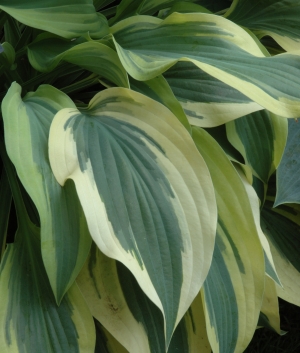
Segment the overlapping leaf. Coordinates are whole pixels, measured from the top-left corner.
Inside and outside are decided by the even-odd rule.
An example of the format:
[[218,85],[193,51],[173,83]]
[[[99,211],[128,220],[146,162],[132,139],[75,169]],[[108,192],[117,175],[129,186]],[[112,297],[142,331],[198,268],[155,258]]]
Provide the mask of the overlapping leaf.
[[145,81],[138,81],[131,78],[130,81],[130,87],[134,90],[143,94],[163,104],[172,111],[172,112],[185,127],[189,131],[191,131],[191,128],[184,111],[180,104],[175,97],[170,87],[167,82],[162,75],[161,75],[151,80]]
[[257,326],[263,325],[262,326],[272,329],[279,334],[281,334],[280,326],[280,322],[279,309],[277,292],[275,283],[270,277],[266,276],[265,279],[265,286],[263,299],[261,309],[260,318]]
[[287,120],[277,116],[265,110],[261,110],[240,118],[226,124],[227,135],[230,142],[243,156],[246,163],[251,167],[253,174],[267,184],[269,178],[277,168],[281,159],[285,147],[287,136]]
[[1,142],[0,151],[9,179],[17,213],[18,227],[14,243],[7,246],[0,268],[0,290],[1,294],[0,309],[0,342],[1,352],[8,353],[38,353],[42,352],[53,353],[67,352],[82,353],[90,352],[95,344],[95,334],[93,320],[88,308],[76,284],[71,286],[58,307],[47,276],[41,254],[40,232],[38,228],[32,224],[28,217],[12,164],[9,160]]
[[240,25],[248,28],[254,31],[254,33],[261,37],[268,35],[272,37],[287,51],[298,50],[300,49],[300,27],[299,23],[300,9],[300,4],[298,0],[279,0],[265,1],[255,0],[251,1],[243,0],[234,0],[230,8],[225,15],[230,20]]
[[299,181],[300,163],[299,159],[300,151],[300,145],[299,141],[300,135],[300,125],[297,121],[293,120],[289,120],[288,125],[288,137],[283,156],[277,171],[277,190],[275,202],[275,206],[286,203],[300,203],[300,179]]
[[203,287],[203,294],[205,314],[207,321],[207,332],[213,351],[225,353],[234,352],[243,352],[250,341],[258,319],[264,287],[264,257],[250,203],[242,182],[236,171],[218,144],[203,129],[194,127],[192,131],[194,140],[209,168],[215,189],[218,209],[218,224],[215,249],[210,270]]
[[213,12],[217,12],[225,10],[230,7],[231,3],[231,0],[199,0],[196,2]]
[[56,300],[60,302],[65,292],[72,284],[86,259],[90,248],[91,240],[83,213],[73,183],[69,181],[63,189],[57,182],[50,168],[48,153],[48,137],[51,122],[56,112],[65,107],[74,107],[74,103],[63,93],[50,86],[41,86],[36,92],[27,94],[23,101],[21,97],[21,87],[15,82],[9,90],[2,104],[2,110],[4,122],[6,147],[9,155],[15,166],[22,183],[38,209],[41,225],[41,242],[43,259]]
[[148,80],[164,72],[178,61],[190,61],[207,73],[236,89],[260,105],[278,115],[288,117],[297,117],[300,113],[300,79],[300,69],[299,52],[291,54],[284,54],[273,57],[265,57],[255,40],[245,31],[234,23],[219,16],[208,14],[178,14],[174,13],[163,21],[156,18],[145,16],[136,16],[122,21],[113,26],[111,30],[120,59],[127,72],[137,80]]
[[273,256],[277,272],[283,287],[277,287],[278,295],[284,299],[297,305],[300,305],[299,296],[300,263],[299,260],[299,246],[300,222],[299,220],[300,210],[298,205],[283,205],[273,209],[270,201],[266,201],[265,207],[262,211],[262,226],[264,231],[268,238]]
[[40,71],[52,71],[61,61],[65,61],[74,64],[99,75],[119,86],[124,87],[129,87],[127,74],[120,61],[116,52],[106,45],[93,41],[87,41],[83,38],[79,38],[71,41],[56,37],[45,33],[40,36],[37,40],[28,47],[28,57],[31,64],[34,68]]
[[122,262],[133,273],[142,289],[164,314],[166,339],[168,343],[174,329],[198,292],[205,278],[209,268],[213,249],[216,224],[216,207],[213,189],[208,170],[201,156],[194,145],[189,134],[172,113],[162,105],[136,92],[122,88],[111,88],[96,95],[86,110],[63,109],[54,118],[50,133],[50,158],[52,169],[58,181],[63,185],[68,178],[73,179],[88,222],[90,232],[97,245],[106,255]]
[[265,235],[262,230],[260,222],[261,218],[260,209],[260,204],[258,196],[253,187],[249,182],[240,166],[235,166],[240,176],[244,186],[245,191],[247,192],[249,202],[251,206],[253,216],[256,228],[257,235],[258,235],[262,246],[264,251],[265,267],[265,272],[276,282],[280,285],[280,280],[276,271],[276,270],[273,258],[270,248],[269,243]]
[[[133,276],[124,265],[109,258],[99,251],[95,245],[93,245],[90,257],[78,277],[77,282],[89,306],[92,313],[113,336],[132,353],[162,352],[166,351],[164,335],[163,334],[163,317],[160,311],[149,299],[140,288]],[[183,353],[192,353],[199,349],[204,353],[210,353],[210,347],[207,338],[202,304],[200,295],[198,295],[185,315],[177,327],[174,333],[168,349],[168,353],[182,352]]]
[[183,1],[179,1],[179,2],[174,3],[171,7],[160,11],[158,15],[158,17],[163,19],[167,17],[171,14],[175,12],[182,13],[192,13],[196,12],[201,13],[211,13],[211,11],[200,5],[190,2]]
[[203,127],[212,127],[217,126],[257,110],[263,109],[260,105],[252,101],[246,96],[235,89],[210,75],[205,72],[192,63],[183,61],[176,64],[163,74],[165,77],[188,117],[191,124]]
[[229,159],[236,162],[240,163],[244,163],[243,157],[242,156],[232,145],[228,140],[226,132],[226,128],[225,124],[212,128],[209,128],[205,129],[218,143],[226,154]]
[[94,38],[100,38],[107,34],[107,24],[105,18],[96,13],[92,0],[77,0],[74,4],[74,0],[50,0],[46,1],[36,0],[27,1],[19,0],[0,0],[0,9],[6,12],[19,21],[29,26],[51,32],[66,38],[72,38],[88,33]]
[[[152,15],[158,11],[162,9],[166,9],[181,1],[179,0],[149,0],[145,1],[141,0],[122,0],[117,8],[116,15],[109,21],[110,25],[111,25],[131,16],[138,15]],[[185,0],[185,4],[191,3],[196,2],[196,0]]]
[[[116,261],[106,256],[93,244],[91,250],[90,256],[79,275],[77,281],[80,289],[84,296],[93,316],[131,353],[151,352],[151,346],[154,351],[163,351],[165,347],[165,342],[163,332],[163,316],[159,310],[145,295],[134,281],[134,278],[126,268],[118,266],[124,278],[118,276],[119,275]],[[139,296],[134,292],[139,290]],[[151,310],[148,309],[150,304]],[[147,321],[144,317],[148,317]]]
[[52,292],[43,263],[40,250],[39,230],[32,225],[28,225],[28,227],[19,229],[16,243],[8,245],[0,269],[0,289],[1,293],[0,312],[0,342],[1,352],[6,353],[16,352],[33,353],[45,352],[49,353],[82,352],[91,352],[95,344],[95,337],[93,320],[88,308],[76,284],[72,285],[58,307]]
[[93,353],[128,353],[128,352],[124,346],[122,346],[120,342],[115,339],[115,337],[110,334],[110,332],[105,329],[99,322],[99,321],[95,320],[96,330],[96,343],[95,352]]

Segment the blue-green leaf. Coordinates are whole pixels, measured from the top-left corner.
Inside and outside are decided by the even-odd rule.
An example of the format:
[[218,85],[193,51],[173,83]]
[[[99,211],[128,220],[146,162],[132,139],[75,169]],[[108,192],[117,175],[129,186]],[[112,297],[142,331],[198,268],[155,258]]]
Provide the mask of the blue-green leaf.
[[208,74],[190,62],[183,61],[178,63],[165,72],[164,75],[175,95],[181,104],[191,124],[203,127],[212,127],[217,126],[252,112],[262,109],[262,107],[237,90]]
[[266,184],[268,183],[269,178],[274,172],[278,166],[282,156],[286,142],[287,136],[287,120],[277,116],[265,110],[261,110],[235,120],[226,124],[227,136],[232,145],[242,154],[247,165],[251,167],[253,174]]
[[230,8],[225,15],[225,17],[238,24],[253,30],[256,35],[260,37],[266,36],[270,36],[276,40],[285,50],[290,51],[300,49],[300,27],[299,23],[300,9],[300,4],[298,0],[278,0],[266,1],[254,0],[250,1],[246,0],[234,0]]
[[179,61],[190,61],[208,74],[229,85],[263,107],[276,114],[286,117],[296,117],[300,115],[300,67],[299,52],[287,53],[267,58],[254,38],[238,25],[220,16],[210,14],[198,13],[182,14],[174,13],[164,20],[148,16],[137,16],[126,19],[113,26],[111,30],[120,59],[124,67],[131,76],[138,80],[148,80],[164,72]]
[[283,155],[277,171],[277,192],[275,202],[275,207],[281,204],[288,203],[300,203],[300,181],[299,177],[300,167],[300,162],[299,158],[300,152],[300,125],[297,120],[289,120],[288,125],[288,134],[287,141]]

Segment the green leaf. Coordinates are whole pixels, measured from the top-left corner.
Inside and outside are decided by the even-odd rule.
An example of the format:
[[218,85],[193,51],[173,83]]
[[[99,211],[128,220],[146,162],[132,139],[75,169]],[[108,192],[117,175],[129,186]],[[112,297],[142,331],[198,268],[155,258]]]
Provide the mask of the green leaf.
[[166,106],[178,119],[186,128],[191,133],[191,128],[184,111],[180,104],[175,97],[170,87],[167,82],[162,75],[160,75],[151,80],[145,81],[138,81],[131,78],[130,81],[130,87],[134,90],[143,94],[149,97]]
[[95,320],[96,322],[96,342],[95,353],[128,353],[128,351],[109,333],[99,322]]
[[144,16],[136,16],[122,21],[113,26],[111,30],[120,59],[127,72],[137,80],[148,80],[164,72],[178,61],[190,61],[207,73],[236,89],[263,107],[276,114],[286,117],[296,117],[300,115],[300,63],[298,53],[280,55],[273,57],[265,57],[261,50],[252,37],[240,27],[228,20],[219,16],[208,14],[180,14],[174,13],[163,21],[156,18]]
[[6,246],[6,242],[7,230],[10,212],[11,206],[12,196],[11,192],[8,177],[3,167],[2,173],[1,171],[0,186],[0,263]]
[[263,322],[263,326],[267,327],[275,331],[276,333],[281,334],[280,325],[279,307],[277,294],[275,282],[269,277],[267,275],[265,278],[265,287],[263,299],[261,309],[260,319],[258,323],[258,327]]
[[208,74],[192,63],[183,61],[176,64],[163,74],[181,104],[191,124],[203,127],[212,127],[217,126],[257,110],[263,109],[262,107],[248,98],[237,90]]
[[16,167],[19,178],[38,209],[41,223],[41,236],[42,256],[56,300],[59,303],[65,293],[74,281],[87,257],[91,243],[91,238],[88,231],[85,219],[72,182],[68,182],[63,189],[57,182],[50,168],[48,153],[48,137],[51,122],[56,112],[65,107],[74,107],[74,103],[66,95],[54,88],[46,85],[42,86],[35,92],[28,93],[22,101],[21,96],[21,87],[14,82],[3,101],[2,106],[7,153]]
[[204,7],[197,4],[186,2],[188,1],[179,1],[175,3],[171,6],[171,7],[165,10],[162,10],[158,17],[161,18],[165,18],[171,14],[175,12],[182,13],[191,13],[195,12],[202,13],[211,13],[211,11],[210,11]]
[[[204,311],[200,292],[196,297],[188,310],[177,327],[172,338],[168,352],[169,353],[175,353],[179,352],[186,353],[192,353],[196,352],[207,353],[211,353],[211,349],[207,335]],[[185,339],[187,341],[185,345],[184,344]]]
[[258,232],[246,190],[237,172],[221,148],[210,135],[200,128],[193,127],[192,131],[194,140],[209,168],[215,189],[218,209],[218,223],[216,241],[212,263],[203,288],[203,295],[208,337],[213,351],[225,353],[234,352],[243,352],[249,343],[255,330],[260,310],[264,287],[264,279],[265,273],[264,258]]
[[94,317],[131,353],[138,353],[163,352],[165,349],[164,326],[162,313],[148,298],[140,288],[130,271],[122,264],[106,256],[93,243],[89,258],[79,275],[77,281],[79,287]]
[[0,309],[0,340],[1,352],[6,353],[16,352],[33,353],[40,353],[91,352],[95,344],[95,337],[93,320],[88,308],[76,284],[72,285],[61,302],[59,308],[56,304],[44,266],[40,250],[39,230],[28,222],[27,227],[21,227],[16,235],[17,241],[13,244],[9,244],[0,267],[0,290],[1,294]]
[[5,353],[16,353],[20,352],[37,353],[43,352],[50,353],[68,352],[83,353],[90,352],[95,344],[95,334],[92,316],[76,284],[72,285],[58,307],[55,301],[43,262],[41,254],[40,229],[32,224],[28,217],[22,198],[14,168],[6,153],[4,144],[1,139],[0,146],[0,152],[9,180],[16,208],[18,227],[14,243],[7,246],[0,268],[0,290],[1,294],[0,309],[0,343],[1,351]]
[[256,35],[260,37],[265,36],[270,36],[276,40],[278,44],[288,51],[296,50],[300,49],[300,27],[299,23],[300,5],[298,0],[278,0],[266,1],[254,0],[250,2],[246,0],[234,0],[225,17],[238,24],[253,30]]
[[65,38],[70,38],[81,36],[87,33],[93,38],[101,38],[107,34],[108,30],[106,19],[101,15],[96,13],[92,0],[77,0],[75,3],[74,0],[49,0],[45,1],[37,0],[26,1],[20,0],[0,0],[0,9],[6,12],[17,20],[29,26],[53,33]]
[[112,49],[105,45],[94,41],[87,41],[83,37],[72,41],[60,38],[44,33],[33,43],[28,46],[28,57],[31,64],[35,69],[44,72],[52,71],[62,60],[79,66],[85,69],[95,73],[122,87],[129,87],[128,79],[126,71],[124,70],[116,52]]
[[[152,353],[165,351],[165,341],[163,333],[163,317],[160,311],[149,299],[141,289],[131,272],[122,264],[105,256],[94,244],[89,258],[78,277],[77,282],[89,306],[91,312],[112,335],[132,353]],[[182,352],[183,353],[192,353],[198,350],[204,353],[211,353],[206,333],[204,315],[202,305],[201,296],[198,295],[178,325],[172,337],[168,351],[168,353]],[[119,353],[119,350],[111,350],[114,352]]]
[[300,166],[299,156],[300,152],[300,145],[299,141],[300,137],[300,126],[297,120],[288,120],[288,134],[287,141],[283,155],[277,171],[277,192],[275,201],[274,205],[275,207],[281,204],[288,203],[300,203],[300,182],[299,178]]
[[266,202],[263,210],[262,211],[262,227],[269,241],[274,261],[278,275],[282,284],[282,287],[277,286],[277,290],[278,296],[291,303],[300,306],[299,292],[300,288],[300,279],[299,242],[300,221],[299,223],[300,209],[298,204],[283,205],[279,206],[275,209],[271,207],[271,202]]
[[[262,211],[262,215],[263,227],[268,237],[280,253],[282,257],[285,257],[300,273],[300,260],[299,255],[300,241],[299,237],[300,227],[300,223],[295,223],[288,218],[283,214],[281,209],[274,209],[265,207]],[[299,216],[300,212],[294,209],[290,206],[282,210],[288,209],[288,212],[295,213]]]
[[7,20],[4,26],[4,30],[5,40],[13,46],[11,47],[16,47],[16,45],[21,35],[20,30],[18,24],[16,20],[10,16],[8,16]]
[[277,168],[281,159],[285,147],[287,136],[287,132],[288,124],[287,120],[273,114],[265,110],[262,110],[242,117],[226,124],[226,129],[228,138],[232,145],[242,154],[247,165],[251,167],[253,174],[266,184],[268,183],[269,178]]
[[114,0],[93,0],[94,7],[95,7],[97,11],[98,11],[114,2]]
[[209,128],[205,129],[218,143],[226,154],[229,159],[236,162],[240,163],[244,163],[243,157],[242,156],[232,145],[228,140],[226,132],[226,128],[225,124],[212,128]]
[[10,66],[14,63],[15,59],[15,51],[13,47],[12,47],[10,43],[6,42],[5,42],[1,44],[1,57],[2,55],[5,59],[7,63],[7,65],[11,65]]
[[[122,20],[135,15],[151,15],[155,14],[159,10],[168,8],[180,1],[181,0],[146,0],[148,1],[140,0],[122,0],[117,7],[117,11],[115,17],[110,20],[108,24],[112,25]],[[195,2],[198,0],[186,0],[186,5],[189,5],[189,2]]]
[[90,103],[88,108],[81,111],[74,109],[63,109],[54,118],[50,132],[49,149],[52,170],[61,185],[69,178],[73,179],[88,222],[90,232],[98,247],[108,256],[119,260],[133,273],[142,289],[164,314],[166,339],[168,343],[175,327],[200,289],[208,271],[213,250],[216,222],[216,207],[211,180],[206,166],[187,131],[172,113],[161,104],[136,92],[123,88],[111,88],[96,95]]
[[281,283],[276,270],[269,243],[261,227],[260,202],[259,198],[255,190],[245,175],[243,169],[242,171],[241,165],[237,165],[236,168],[240,176],[248,196],[249,202],[251,206],[253,216],[256,227],[257,233],[264,251],[265,269],[266,274],[268,274],[277,284],[281,285]]

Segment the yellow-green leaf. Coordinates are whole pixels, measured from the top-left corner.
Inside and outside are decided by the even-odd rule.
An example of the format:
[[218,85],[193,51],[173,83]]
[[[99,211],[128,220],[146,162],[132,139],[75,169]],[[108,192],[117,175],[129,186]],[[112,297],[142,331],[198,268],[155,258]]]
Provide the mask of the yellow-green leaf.
[[250,342],[257,324],[263,295],[265,271],[263,252],[248,196],[239,175],[221,148],[211,136],[201,128],[193,127],[192,133],[194,140],[209,168],[215,189],[218,209],[218,223],[216,241],[212,263],[202,291],[208,336],[212,349],[214,353],[242,353]]
[[44,72],[52,71],[62,60],[79,66],[94,73],[95,73],[121,87],[129,87],[127,74],[121,63],[115,50],[112,49],[104,44],[93,41],[86,41],[86,39],[81,37],[73,40],[63,39],[47,33],[43,33],[35,41],[28,46],[28,57],[31,64],[35,69]]
[[74,184],[71,180],[62,188],[56,180],[51,170],[48,154],[48,140],[50,125],[56,112],[63,108],[76,106],[68,96],[51,86],[46,85],[40,86],[36,92],[30,92],[22,100],[21,95],[21,88],[17,83],[13,83],[2,103],[2,109],[6,147],[8,154],[15,166],[19,177],[23,185],[35,204],[40,216],[42,256],[56,300],[60,302],[64,294],[73,283],[85,261],[91,244],[91,240],[84,215],[75,190]]

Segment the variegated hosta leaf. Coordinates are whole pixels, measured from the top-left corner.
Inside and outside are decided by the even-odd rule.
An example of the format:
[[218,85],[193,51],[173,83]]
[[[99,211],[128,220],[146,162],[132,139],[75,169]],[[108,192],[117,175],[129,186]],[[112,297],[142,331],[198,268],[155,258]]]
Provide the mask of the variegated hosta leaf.
[[[57,306],[45,269],[41,255],[40,246],[39,230],[28,219],[20,223],[15,243],[8,245],[0,269],[0,290],[1,294],[0,309],[0,341],[1,353],[44,353],[83,353],[92,352],[95,345],[95,330],[92,316],[77,285],[73,283],[59,305]],[[26,215],[22,214],[23,220]]]
[[251,168],[254,175],[262,180],[267,185],[269,178],[277,168],[280,162],[285,146],[287,138],[287,132],[288,124],[287,120],[280,117],[265,110],[262,110],[242,117],[226,124],[227,135],[230,142],[243,156],[245,161]]
[[99,322],[95,320],[96,330],[96,343],[95,352],[93,353],[128,353],[128,352],[124,346],[122,346],[120,342],[115,339],[115,337],[110,334],[110,332],[105,329]]
[[[77,280],[78,285],[86,300],[93,316],[97,318],[108,331],[131,353],[148,353],[162,352],[166,351],[163,330],[163,317],[160,311],[148,298],[140,288],[137,282],[133,276],[124,265],[106,256],[93,245],[89,259],[83,268]],[[198,350],[204,353],[210,353],[210,347],[207,338],[203,311],[200,294],[198,295],[193,302],[191,306],[178,325],[173,335],[168,351],[170,353],[180,352],[185,353],[192,353]],[[116,351],[112,349],[112,353]]]
[[211,349],[209,341],[207,335],[205,319],[201,295],[200,292],[196,297],[188,310],[180,322],[175,331],[170,344],[168,351],[168,353],[175,353],[179,352],[186,353],[194,353],[198,352],[205,353],[211,353]]
[[57,182],[50,168],[48,153],[48,137],[51,122],[56,112],[63,108],[75,106],[68,96],[54,88],[46,85],[42,86],[35,92],[28,93],[22,101],[21,94],[21,88],[17,83],[13,83],[2,103],[2,109],[7,153],[14,164],[20,179],[25,188],[35,204],[39,213],[41,225],[41,236],[42,256],[51,285],[58,304],[67,290],[71,286],[87,257],[91,243],[91,238],[89,234],[84,215],[75,190],[74,183],[68,182],[63,189]]
[[31,64],[34,68],[40,71],[52,71],[62,60],[79,66],[85,69],[97,74],[114,83],[118,86],[125,87],[129,86],[127,74],[120,61],[116,52],[106,45],[93,41],[87,41],[82,37],[71,41],[66,39],[56,37],[45,32],[44,34],[40,35],[36,41],[28,46],[28,57]]
[[[148,15],[152,15],[158,11],[162,9],[165,9],[170,7],[179,2],[182,2],[182,0],[150,0],[146,1],[142,1],[138,9],[137,13],[139,14]],[[184,1],[187,6],[191,3],[194,3],[198,1],[196,0],[186,0]]]
[[209,168],[215,189],[218,209],[218,224],[216,242],[211,268],[204,283],[203,294],[205,314],[207,321],[208,336],[214,353],[233,353],[243,352],[250,341],[255,330],[260,310],[264,287],[264,280],[265,272],[263,252],[248,196],[241,180],[235,169],[221,148],[210,135],[200,128],[194,127],[192,131],[194,140]]
[[[147,353],[152,351],[157,352],[163,351],[165,347],[165,343],[163,331],[163,318],[161,313],[157,307],[150,301],[140,289],[137,296],[134,291],[139,288],[128,270],[124,269],[119,266],[124,277],[119,279],[119,275],[116,261],[106,256],[93,244],[91,248],[90,256],[84,266],[77,279],[77,283],[89,307],[92,314],[130,353]],[[131,295],[123,296],[131,291]],[[121,285],[125,285],[124,290]]]
[[257,110],[264,109],[259,105],[252,101],[246,96],[235,89],[210,75],[205,72],[192,63],[183,61],[176,64],[163,74],[165,77],[188,117],[191,124],[203,127],[212,127],[217,126]]
[[161,104],[136,92],[123,88],[112,88],[95,95],[86,110],[63,109],[55,116],[50,132],[49,147],[52,170],[61,185],[69,178],[73,179],[88,222],[90,232],[98,247],[108,256],[119,260],[133,273],[142,289],[163,312],[166,324],[165,331],[168,343],[174,329],[198,292],[207,274],[210,264],[214,243],[216,224],[216,207],[212,182],[206,165],[196,148],[189,134],[172,113]]
[[200,5],[193,3],[192,3],[185,1],[178,1],[169,8],[162,10],[159,12],[158,17],[163,19],[167,17],[171,14],[175,12],[182,13],[211,13],[211,11]]
[[299,51],[292,54],[284,54],[273,57],[265,57],[263,53],[253,38],[242,28],[230,21],[220,16],[209,14],[182,14],[174,13],[163,21],[149,16],[136,16],[122,21],[113,26],[111,30],[120,59],[127,72],[137,80],[148,80],[162,73],[179,61],[190,61],[207,73],[236,89],[260,105],[278,115],[288,117],[296,117],[300,115],[300,68]]
[[299,122],[291,119],[288,122],[288,134],[286,146],[280,163],[277,172],[277,190],[276,197],[274,205],[277,206],[281,204],[288,203],[300,203],[300,181],[299,177],[300,167],[300,162],[299,158],[300,152],[300,126]]
[[265,278],[265,286],[263,299],[261,309],[260,318],[257,326],[263,325],[262,326],[272,329],[279,334],[281,334],[280,325],[279,307],[278,303],[278,299],[275,282],[267,275]]
[[282,284],[282,288],[278,286],[277,289],[278,295],[282,298],[296,305],[300,306],[299,294],[300,286],[300,271],[299,250],[300,246],[299,242],[300,228],[300,223],[299,219],[300,213],[300,209],[298,205],[283,205],[273,209],[271,206],[272,202],[266,201],[264,209],[262,211],[262,226],[264,231],[268,238],[277,272]]
[[66,38],[71,38],[80,36],[89,32],[89,35],[94,38],[101,38],[106,35],[108,31],[106,19],[102,16],[96,13],[92,0],[77,0],[75,3],[74,0],[50,0],[46,1],[38,0],[25,1],[21,0],[0,0],[0,9],[6,12],[19,21],[29,26],[53,33]]
[[212,128],[209,128],[205,129],[218,143],[226,154],[229,159],[238,163],[244,163],[244,160],[242,156],[232,145],[228,140],[226,132],[226,128],[225,124]]
[[300,50],[300,27],[299,23],[300,9],[300,4],[298,0],[279,0],[265,1],[255,0],[251,1],[245,0],[234,0],[230,8],[225,15],[225,17],[238,24],[253,30],[256,35],[260,37],[268,35],[275,39],[286,51]]
[[241,166],[235,166],[240,176],[248,196],[249,202],[251,206],[253,216],[256,227],[257,233],[264,251],[265,265],[265,272],[276,282],[280,285],[280,279],[278,276],[272,255],[269,243],[265,235],[262,230],[260,222],[261,217],[260,212],[260,205],[258,196],[254,189],[247,179],[240,167]]
[[[164,5],[165,11],[161,10],[160,14],[163,12],[164,15],[169,13],[178,12],[182,13],[197,12],[204,12],[206,13],[217,12],[228,9],[231,4],[231,0],[186,0],[173,1],[169,1]],[[142,6],[143,10],[147,9],[150,4],[157,3],[164,3],[164,1],[155,0],[151,1],[143,2]],[[150,14],[148,13],[143,13],[144,14]],[[171,4],[173,6],[170,8]],[[162,16],[165,17],[167,16]]]
[[147,96],[161,103],[167,107],[178,119],[186,128],[191,133],[191,128],[188,120],[183,109],[178,101],[175,97],[168,83],[162,75],[161,75],[147,81],[138,81],[131,78],[130,81],[130,88]]

